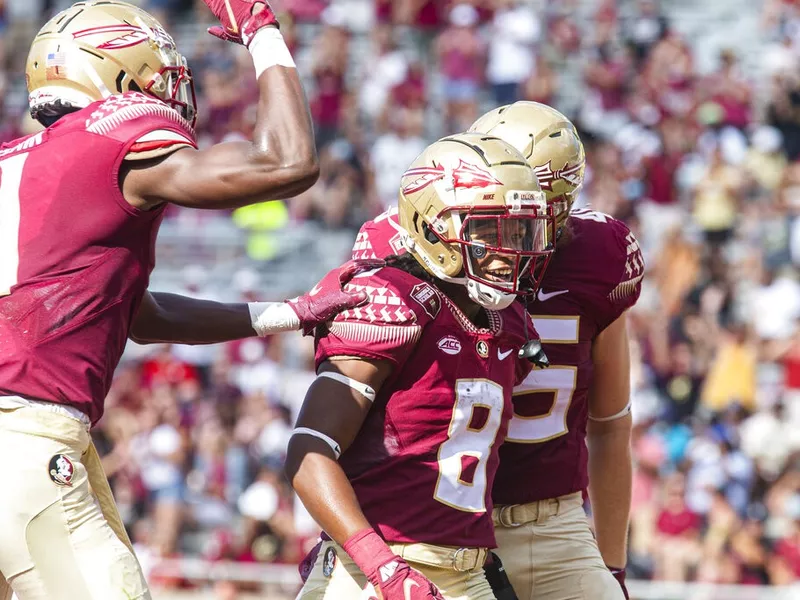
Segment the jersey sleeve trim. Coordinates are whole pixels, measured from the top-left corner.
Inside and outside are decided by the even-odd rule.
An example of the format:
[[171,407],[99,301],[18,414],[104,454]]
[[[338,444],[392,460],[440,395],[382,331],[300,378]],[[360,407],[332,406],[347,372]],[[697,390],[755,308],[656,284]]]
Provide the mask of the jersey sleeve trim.
[[174,131],[159,129],[147,133],[141,136],[131,145],[124,160],[145,160],[166,155],[185,147],[197,148],[196,143],[185,135]]
[[331,333],[346,340],[360,343],[389,344],[396,346],[402,346],[408,344],[416,344],[422,334],[422,327],[418,325],[375,325],[366,323],[350,322],[332,322],[329,327]]

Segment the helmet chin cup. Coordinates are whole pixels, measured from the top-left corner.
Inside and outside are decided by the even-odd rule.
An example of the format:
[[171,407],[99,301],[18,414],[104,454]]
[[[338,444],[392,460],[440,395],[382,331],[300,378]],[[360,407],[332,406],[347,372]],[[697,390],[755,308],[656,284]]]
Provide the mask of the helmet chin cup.
[[472,301],[487,309],[499,311],[508,308],[512,304],[517,295],[505,293],[499,290],[485,285],[473,279],[468,279],[466,285],[468,296]]

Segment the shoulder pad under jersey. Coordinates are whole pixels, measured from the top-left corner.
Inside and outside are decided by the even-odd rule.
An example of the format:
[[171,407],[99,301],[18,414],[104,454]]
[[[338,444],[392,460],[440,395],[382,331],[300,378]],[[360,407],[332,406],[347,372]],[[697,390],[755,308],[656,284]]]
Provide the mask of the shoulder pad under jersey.
[[385,359],[395,363],[402,363],[419,340],[426,325],[438,316],[442,302],[439,292],[429,283],[420,280],[396,268],[384,268],[355,276],[345,287],[348,291],[364,291],[368,297],[367,304],[339,313],[329,325],[326,335],[318,339],[317,362],[334,355],[360,356],[378,359]]
[[600,321],[606,321],[608,325],[626,310],[635,304],[639,297],[645,269],[643,257],[636,237],[623,222],[601,212],[585,210],[575,210],[569,215],[573,238],[570,242],[571,247],[568,251],[587,266],[600,285],[599,289],[604,297],[597,300],[605,300],[604,314]]
[[174,150],[180,147],[197,147],[195,132],[189,123],[175,110],[156,98],[137,92],[129,92],[124,94],[111,96],[91,106],[91,111],[85,121],[86,130],[95,134],[111,137],[119,141],[130,145],[126,159],[151,158]]

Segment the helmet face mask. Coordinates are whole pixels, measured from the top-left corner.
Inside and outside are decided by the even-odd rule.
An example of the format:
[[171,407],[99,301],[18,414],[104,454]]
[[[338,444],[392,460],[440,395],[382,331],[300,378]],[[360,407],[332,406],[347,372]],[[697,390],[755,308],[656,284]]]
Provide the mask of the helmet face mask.
[[534,261],[547,261],[552,251],[555,229],[555,221],[530,167],[514,149],[497,138],[476,134],[460,134],[436,142],[420,155],[405,174],[398,204],[401,225],[407,233],[404,242],[409,251],[428,272],[441,280],[464,285],[473,301],[487,308],[500,309],[507,307],[517,295],[529,292],[529,270]]
[[60,13],[43,26],[32,43],[26,67],[31,113],[34,118],[51,117],[87,106],[93,102],[130,91],[142,92],[163,101],[193,125],[196,117],[196,99],[191,73],[184,58],[178,51],[174,41],[155,18],[135,6],[116,0],[92,1],[78,3]]

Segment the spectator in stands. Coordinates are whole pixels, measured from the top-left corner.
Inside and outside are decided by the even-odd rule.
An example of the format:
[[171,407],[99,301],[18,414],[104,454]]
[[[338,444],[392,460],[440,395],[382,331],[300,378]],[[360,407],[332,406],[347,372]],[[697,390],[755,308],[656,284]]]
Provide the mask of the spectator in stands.
[[[518,0],[496,0],[493,4],[495,11],[491,25],[486,74],[487,81],[491,86],[495,104],[502,105],[513,103],[520,97],[520,86],[525,82],[531,81],[530,86],[534,88],[535,77],[549,76],[549,70],[545,63],[539,59],[534,47],[541,34],[541,26],[536,14]],[[549,98],[552,94],[529,88],[524,95],[525,99],[534,100]]]
[[436,40],[436,53],[443,79],[445,102],[445,110],[446,126],[448,131],[464,131],[478,118],[478,90],[481,83],[486,57],[485,46],[477,31],[477,27],[479,16],[477,10],[469,4],[462,3],[454,6],[449,13],[449,26],[442,30]]

